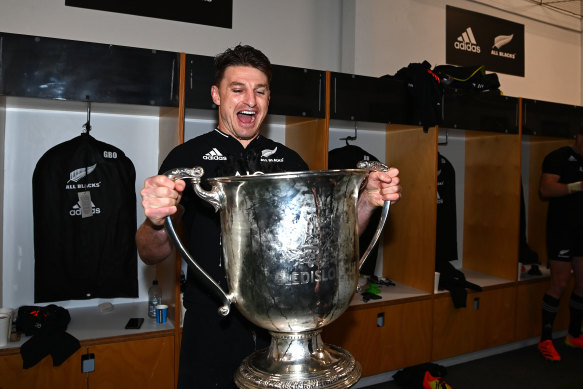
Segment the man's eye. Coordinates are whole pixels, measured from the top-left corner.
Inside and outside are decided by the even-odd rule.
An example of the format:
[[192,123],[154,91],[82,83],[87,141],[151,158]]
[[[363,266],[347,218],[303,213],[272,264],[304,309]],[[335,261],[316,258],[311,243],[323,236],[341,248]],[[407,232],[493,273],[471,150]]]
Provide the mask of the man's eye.
[[262,95],[266,94],[265,93],[265,90],[257,90],[256,93]]
[[233,89],[234,94],[235,93],[239,93],[243,91],[240,89]]

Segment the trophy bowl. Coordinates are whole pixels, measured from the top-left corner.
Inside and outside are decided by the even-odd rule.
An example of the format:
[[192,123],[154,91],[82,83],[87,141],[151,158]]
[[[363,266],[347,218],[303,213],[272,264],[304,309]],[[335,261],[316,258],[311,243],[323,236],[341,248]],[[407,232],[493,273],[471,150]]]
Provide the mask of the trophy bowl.
[[360,267],[379,237],[388,213],[389,202],[385,202],[384,211],[373,239],[363,257],[359,259],[357,207],[359,189],[370,170],[387,170],[383,164],[359,164],[359,169],[310,171],[210,178],[211,191],[204,190],[200,184],[204,172],[200,167],[175,169],[165,173],[171,179],[190,179],[197,195],[211,204],[220,212],[222,245],[228,289],[227,293],[198,265],[181,243],[168,216],[165,225],[174,243],[186,262],[217,295],[223,303],[218,314],[228,315],[232,303],[251,322],[269,331],[271,338],[271,345],[246,357],[233,377],[239,388],[346,388],[357,382],[361,374],[361,366],[349,352],[339,347],[323,343],[320,335],[323,327],[335,320],[347,309],[356,290]]

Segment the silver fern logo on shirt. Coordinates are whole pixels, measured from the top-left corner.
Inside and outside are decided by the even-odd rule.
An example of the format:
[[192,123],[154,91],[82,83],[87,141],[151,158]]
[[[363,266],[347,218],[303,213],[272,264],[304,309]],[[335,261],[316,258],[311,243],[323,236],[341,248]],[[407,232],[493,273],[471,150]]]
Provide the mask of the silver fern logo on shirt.
[[284,158],[269,158],[277,152],[277,147],[273,149],[265,149],[261,151],[261,162],[275,162],[280,163],[284,162]]

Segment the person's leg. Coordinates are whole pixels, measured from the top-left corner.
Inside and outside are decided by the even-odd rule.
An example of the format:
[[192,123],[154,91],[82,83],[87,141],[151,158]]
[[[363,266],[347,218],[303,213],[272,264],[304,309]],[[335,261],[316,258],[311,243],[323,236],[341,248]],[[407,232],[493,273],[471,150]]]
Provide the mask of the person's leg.
[[581,327],[583,319],[583,257],[574,257],[572,263],[573,271],[575,278],[575,287],[571,296],[569,305],[570,309],[570,318],[568,334],[564,342],[569,346],[579,348],[583,348],[583,336],[581,336]]
[[553,345],[552,340],[552,332],[554,321],[558,311],[560,299],[568,284],[571,272],[571,263],[566,261],[550,260],[551,275],[549,288],[543,298],[542,307],[542,325],[541,336],[538,347],[543,356],[548,360],[557,361],[561,359]]

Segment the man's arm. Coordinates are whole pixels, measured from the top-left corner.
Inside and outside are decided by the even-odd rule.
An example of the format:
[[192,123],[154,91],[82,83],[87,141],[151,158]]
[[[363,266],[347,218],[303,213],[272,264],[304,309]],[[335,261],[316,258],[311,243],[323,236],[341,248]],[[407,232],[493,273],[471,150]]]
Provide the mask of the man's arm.
[[[143,262],[149,265],[155,264],[161,262],[172,255],[174,252],[174,246],[171,241],[167,232],[163,225],[159,226],[152,223],[150,219],[146,219],[138,229],[136,233],[136,243],[139,255]],[[182,212],[177,212],[177,217],[172,217],[173,223],[178,220]]]
[[164,228],[164,221],[167,216],[172,216],[173,222],[179,220],[183,213],[182,207],[179,204],[182,192],[185,187],[185,182],[181,180],[174,181],[163,175],[159,175],[145,179],[144,187],[140,193],[142,197],[142,205],[146,219],[138,229],[136,233],[136,243],[139,255],[143,262],[147,264],[153,264],[161,262],[170,256],[174,252],[174,248],[169,236]]
[[581,181],[568,184],[561,183],[559,182],[560,176],[555,174],[549,173],[542,173],[540,182],[539,191],[542,198],[546,198],[559,197],[565,196],[575,192],[583,191],[583,184]]

